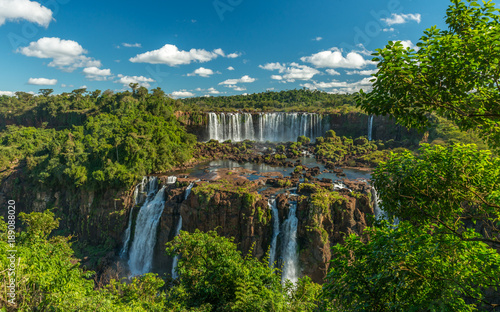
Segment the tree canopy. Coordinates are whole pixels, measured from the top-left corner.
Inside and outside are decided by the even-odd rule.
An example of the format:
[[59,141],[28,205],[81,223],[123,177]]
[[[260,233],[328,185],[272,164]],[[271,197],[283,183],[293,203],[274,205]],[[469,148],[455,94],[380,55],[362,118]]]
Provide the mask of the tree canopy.
[[446,13],[447,30],[442,30],[432,27],[426,30],[417,45],[417,50],[406,48],[398,41],[389,43],[385,48],[376,50],[374,61],[378,62],[378,71],[374,76],[373,90],[369,93],[359,92],[358,105],[370,114],[389,115],[405,126],[423,129],[429,126],[428,115],[434,113],[452,120],[463,130],[474,129],[495,148],[500,148],[500,11],[490,0],[481,5],[474,1],[470,2],[454,0]]

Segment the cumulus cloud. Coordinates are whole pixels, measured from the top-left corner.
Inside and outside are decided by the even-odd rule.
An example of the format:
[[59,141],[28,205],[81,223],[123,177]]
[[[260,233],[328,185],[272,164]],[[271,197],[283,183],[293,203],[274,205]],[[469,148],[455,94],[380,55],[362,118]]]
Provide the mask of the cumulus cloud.
[[104,81],[108,79],[109,79],[112,74],[110,69],[99,69],[98,67],[92,66],[94,67],[88,67],[83,69],[83,73],[86,75],[85,77],[90,80],[99,81]]
[[235,85],[239,83],[252,83],[257,79],[251,77],[247,75],[245,75],[238,79],[228,79],[218,84],[221,85]]
[[375,79],[372,77],[366,77],[361,80],[354,82],[347,82],[343,81],[333,80],[329,82],[316,82],[301,84],[301,86],[313,90],[319,89],[325,91],[329,93],[335,93],[342,94],[358,92],[361,89],[368,91],[372,89],[372,84],[373,84],[370,80]]
[[382,31],[385,32],[392,32],[396,30],[392,27],[388,28],[383,28]]
[[151,78],[149,78],[142,76],[125,76],[120,74],[118,76],[120,79],[114,82],[123,84],[124,87],[129,87],[130,82],[131,83],[137,83],[141,86],[148,88],[150,87],[149,81],[150,82],[155,82],[155,80]]
[[52,59],[52,61],[47,65],[51,67],[56,67],[62,70],[70,72],[74,71],[77,67],[100,67],[102,62],[86,56],[87,52],[80,44],[72,40],[65,40],[55,37],[44,37],[35,42],[31,42],[29,46],[20,48],[16,51],[26,56],[47,59]]
[[212,87],[207,90],[210,94],[220,94],[221,92]]
[[133,48],[140,48],[143,46],[139,43],[122,43],[123,48],[124,47]]
[[165,44],[161,49],[145,52],[129,59],[132,62],[137,63],[164,64],[170,66],[185,65],[194,62],[199,62],[201,63],[210,61],[220,56],[232,58],[240,55],[233,53],[226,56],[223,50],[219,48],[212,51],[208,51],[203,49],[192,49],[188,51],[179,50],[175,45],[169,44]]
[[207,78],[214,74],[213,70],[202,67],[201,67],[197,69],[192,73],[187,74],[187,76],[194,76],[198,75],[198,76]]
[[305,65],[301,65],[297,63],[292,63],[288,66],[282,64],[278,63],[268,63],[264,65],[259,65],[260,68],[273,71],[274,70],[278,70],[281,75],[272,75],[271,78],[277,80],[285,80],[289,82],[293,82],[296,80],[308,80],[312,79],[315,75],[321,73],[315,69]]
[[53,85],[57,84],[57,79],[38,78],[29,78],[28,83],[28,84],[33,85]]
[[382,18],[381,20],[387,24],[387,26],[391,26],[397,24],[402,24],[406,23],[410,21],[415,21],[420,24],[421,19],[421,15],[417,13],[418,14],[400,14],[392,13],[391,17],[387,18]]
[[186,97],[193,97],[194,95],[193,93],[188,91],[184,89],[185,90],[176,91],[172,92],[171,97],[175,98]]
[[231,53],[226,56],[228,58],[236,58],[242,55],[240,54],[242,53]]
[[362,75],[369,76],[376,73],[378,70],[379,69],[375,69],[371,70],[360,70],[346,71],[346,74],[349,75]]
[[334,76],[336,75],[340,75],[340,73],[334,69],[327,69],[326,72],[330,75]]
[[332,48],[331,50],[319,52],[310,56],[303,57],[300,59],[304,62],[310,63],[319,68],[354,68],[358,69],[372,63],[371,61],[365,60],[363,56],[359,53],[353,51],[349,53],[344,58],[342,51],[337,48]]
[[226,69],[231,71],[235,70],[234,67],[230,66]]
[[23,19],[37,24],[46,28],[48,27],[50,23],[53,19],[53,12],[49,9],[39,4],[38,2],[26,0],[0,0],[0,26],[4,24],[7,20],[12,21],[22,20]]
[[0,91],[0,96],[4,96],[2,95],[13,97],[11,96],[15,96],[15,92],[9,91]]
[[320,41],[324,38],[320,37],[317,37],[312,40],[314,41]]

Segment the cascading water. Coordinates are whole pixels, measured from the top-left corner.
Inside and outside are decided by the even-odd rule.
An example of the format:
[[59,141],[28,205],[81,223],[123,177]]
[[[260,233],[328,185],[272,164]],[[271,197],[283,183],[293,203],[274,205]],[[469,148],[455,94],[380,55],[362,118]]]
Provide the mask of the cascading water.
[[270,246],[270,250],[269,267],[274,267],[274,264],[276,256],[276,252],[277,238],[280,232],[280,228],[279,217],[276,201],[276,199],[270,199],[269,198],[268,205],[272,212],[273,230],[273,234]]
[[299,266],[299,262],[297,248],[297,232],[298,220],[296,216],[297,204],[296,202],[291,202],[288,217],[283,224],[283,238],[282,251],[284,266],[283,264],[282,279],[283,285],[287,279],[288,280],[294,283],[298,282]]
[[133,212],[135,206],[136,206],[143,201],[140,200],[144,197],[143,196],[145,190],[147,179],[147,177],[143,177],[143,180],[137,185],[136,186],[134,190],[134,205],[131,209],[129,215],[128,225],[126,230],[124,234],[124,243],[122,248],[120,252],[120,256],[121,258],[125,258],[128,254],[129,244],[130,241],[132,224]]
[[263,142],[267,141],[276,142],[295,141],[298,136],[306,136],[314,140],[316,137],[323,136],[326,131],[330,129],[327,119],[329,118],[315,113],[287,113],[275,112],[273,113],[262,113],[258,114],[242,113],[208,113],[208,123],[207,128],[208,136],[208,140],[214,139],[220,141],[230,140],[234,141],[255,140]]
[[165,183],[169,184],[173,184],[177,181],[177,177],[175,176],[170,176],[168,177],[167,178],[167,182]]
[[151,188],[157,189],[157,179],[155,178],[149,180],[148,193],[150,194],[154,192],[152,196],[148,196],[146,201],[141,208],[137,216],[134,234],[134,239],[130,248],[128,265],[132,275],[134,276],[141,275],[150,271],[152,266],[153,257],[156,238],[157,227],[164,208],[165,200],[165,185],[157,192],[151,190]]
[[[173,260],[172,267],[171,277],[175,279],[178,278],[178,274],[176,270],[179,258],[179,255],[176,255]],[[179,235],[180,232],[182,228],[182,216],[180,215],[179,214],[179,218],[175,233],[175,236]],[[188,198],[194,185],[193,181],[192,183],[190,183],[186,189],[184,199],[185,201]]]
[[372,137],[373,123],[373,115],[371,115],[368,120],[368,140],[371,141],[372,141]]
[[380,202],[376,189],[372,186],[371,190],[372,196],[372,202],[374,209],[374,214],[377,219],[380,218],[386,218],[385,212],[380,209]]
[[[173,260],[172,265],[172,270],[171,275],[174,279],[178,278],[177,267],[178,262],[179,258],[179,255],[176,255]],[[179,220],[176,229],[175,236],[179,235],[180,232],[182,228],[182,216],[179,216]]]

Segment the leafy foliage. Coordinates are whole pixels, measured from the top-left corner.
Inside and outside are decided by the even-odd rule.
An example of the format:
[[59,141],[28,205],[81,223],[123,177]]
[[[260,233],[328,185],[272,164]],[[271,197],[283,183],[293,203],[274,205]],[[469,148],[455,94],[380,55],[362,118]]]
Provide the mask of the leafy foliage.
[[499,83],[500,39],[500,11],[490,0],[481,5],[473,1],[468,3],[461,0],[453,0],[446,14],[446,20],[449,30],[440,30],[435,27],[427,29],[417,45],[420,50],[405,49],[400,42],[391,42],[383,49],[378,49],[375,55],[379,70],[375,75],[374,90],[368,94],[361,92],[358,99],[360,107],[371,114],[384,115],[389,114],[405,126],[423,129],[429,125],[428,116],[432,112],[455,122],[461,130],[474,129],[493,146],[500,147],[500,87]]

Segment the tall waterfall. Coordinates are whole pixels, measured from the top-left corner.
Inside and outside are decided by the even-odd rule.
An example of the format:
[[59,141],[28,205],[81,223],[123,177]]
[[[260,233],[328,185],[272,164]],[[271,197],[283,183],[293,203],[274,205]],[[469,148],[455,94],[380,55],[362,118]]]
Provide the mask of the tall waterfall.
[[[177,266],[179,258],[179,255],[175,255],[175,256],[172,263],[172,268],[171,275],[174,279],[178,278]],[[179,220],[176,229],[175,236],[179,235],[180,232],[182,228],[182,217],[183,216],[179,215]]]
[[273,228],[273,234],[270,246],[270,250],[269,267],[274,267],[274,264],[276,256],[276,250],[277,238],[280,232],[279,216],[277,206],[276,199],[269,199],[268,204],[272,212]]
[[282,247],[283,249],[282,253],[284,262],[282,276],[282,283],[285,283],[286,280],[289,280],[294,283],[298,282],[299,268],[299,262],[297,248],[297,232],[298,220],[296,216],[297,203],[291,202],[288,217],[283,224],[283,230],[284,234]]
[[123,246],[120,252],[120,256],[121,258],[125,258],[128,254],[129,244],[130,241],[132,224],[133,212],[135,206],[142,202],[143,195],[145,191],[147,179],[149,179],[147,177],[143,177],[142,182],[137,185],[136,186],[134,190],[134,205],[131,209],[129,214],[128,225],[126,230],[124,234],[124,241]]
[[372,137],[373,121],[373,116],[372,114],[369,118],[368,123],[368,140],[371,141],[372,141]]
[[[176,255],[173,260],[172,267],[171,277],[175,279],[178,278],[177,267],[178,262],[179,258],[179,255]],[[179,235],[180,232],[182,228],[182,217],[183,216],[179,215],[179,218],[175,233],[175,236]],[[184,201],[185,199],[186,201],[189,196],[194,185],[193,181],[192,183],[190,183],[186,189],[184,197]]]
[[385,212],[380,209],[380,201],[378,197],[378,194],[375,188],[372,185],[371,189],[372,197],[372,202],[374,209],[374,214],[377,219],[381,217],[382,218],[386,218]]
[[207,128],[208,140],[214,139],[220,141],[230,140],[234,141],[253,140],[264,142],[267,141],[276,142],[295,141],[298,136],[307,136],[313,140],[317,137],[322,136],[330,128],[328,118],[316,113],[287,113],[276,112],[272,113],[262,113],[258,114],[242,113],[208,113],[208,123]]
[[167,178],[167,184],[173,184],[177,181],[177,177],[175,176],[170,176],[168,177]]
[[[150,271],[152,266],[153,256],[156,239],[157,227],[164,208],[165,200],[165,185],[158,192],[149,190],[148,193],[153,195],[147,197],[146,201],[141,208],[137,216],[134,234],[134,238],[130,248],[128,265],[133,276],[141,275]],[[152,182],[151,178],[148,185],[156,190],[157,188],[157,180],[155,177]]]

